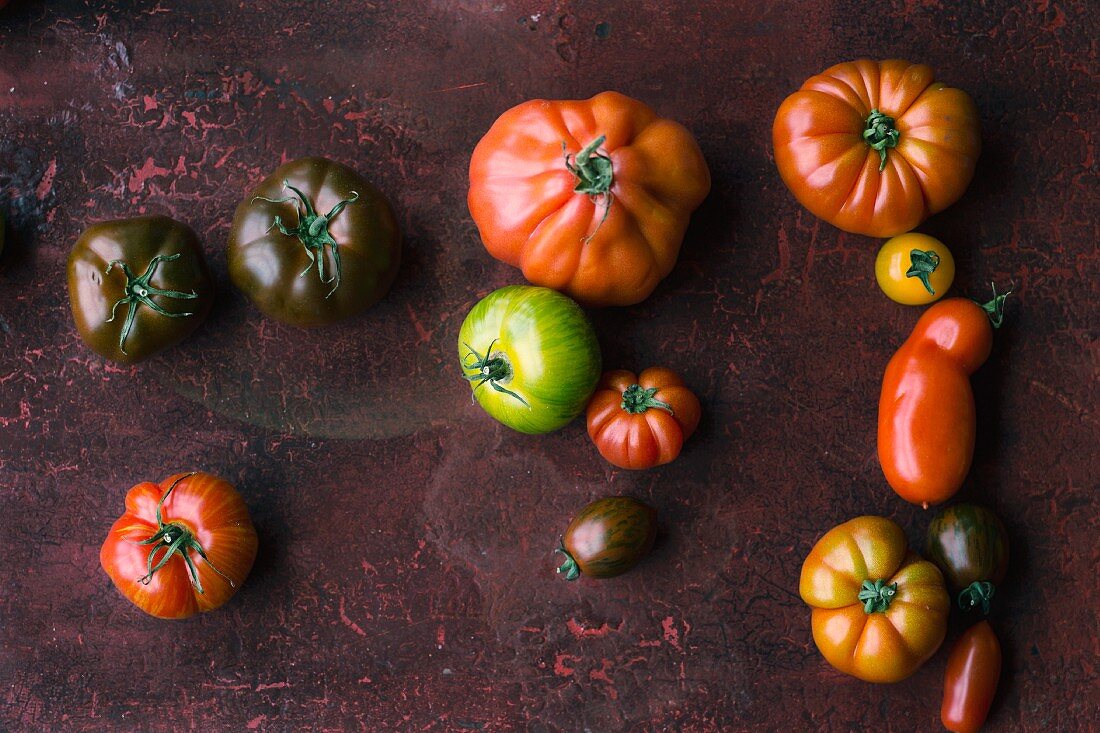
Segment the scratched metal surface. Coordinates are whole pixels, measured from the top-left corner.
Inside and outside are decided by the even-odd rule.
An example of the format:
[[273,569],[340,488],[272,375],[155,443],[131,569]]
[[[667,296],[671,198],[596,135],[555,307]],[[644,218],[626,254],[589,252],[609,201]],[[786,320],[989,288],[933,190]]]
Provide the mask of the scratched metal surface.
[[[898,56],[931,64],[945,81],[970,91],[982,112],[984,153],[964,200],[921,227],[950,243],[959,266],[955,292],[983,296],[990,279],[1016,288],[991,360],[975,377],[982,438],[963,497],[991,504],[1009,525],[1014,559],[995,622],[1006,649],[1006,670],[988,731],[1095,730],[1098,719],[1097,310],[1097,14],[1083,2],[876,3],[872,18],[858,2],[484,2],[136,2],[15,0],[0,12],[0,207],[9,217],[0,288],[0,730],[393,730],[580,731],[937,730],[945,649],[905,684],[874,687],[834,673],[816,653],[796,586],[802,557],[825,529],[863,512],[893,516],[917,543],[929,518],[885,487],[873,450],[881,369],[919,314],[885,300],[872,277],[877,241],[842,233],[805,213],[779,182],[768,143],[774,109],[806,77],[845,58]],[[714,191],[694,217],[677,270],[640,306],[593,312],[608,367],[674,366],[703,398],[705,420],[678,462],[650,473],[615,472],[593,451],[580,422],[546,438],[512,434],[472,406],[457,367],[455,339],[464,312],[485,292],[521,277],[485,254],[465,206],[466,168],[473,145],[500,112],[529,97],[583,98],[608,88],[638,97],[692,129],[712,167]],[[302,332],[264,319],[227,281],[224,246],[233,209],[247,190],[284,159],[319,153],[359,168],[393,199],[405,237],[403,266],[391,295],[361,318],[333,328]],[[118,595],[98,566],[97,549],[132,483],[198,467],[226,476],[244,492],[262,540],[259,561],[239,595],[223,610],[176,624],[145,617]],[[214,314],[194,338],[136,368],[113,368],[81,345],[70,316],[63,278],[66,253],[88,222],[148,212],[170,213],[199,231],[220,289]],[[663,536],[650,560],[620,580],[568,584],[555,579],[550,551],[571,514],[592,497],[631,492],[659,508]]]

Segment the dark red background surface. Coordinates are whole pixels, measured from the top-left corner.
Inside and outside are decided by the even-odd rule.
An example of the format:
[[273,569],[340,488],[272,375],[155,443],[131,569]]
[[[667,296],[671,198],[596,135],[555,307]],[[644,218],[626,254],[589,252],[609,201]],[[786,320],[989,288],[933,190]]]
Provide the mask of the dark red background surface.
[[[920,228],[950,244],[960,268],[954,292],[983,297],[991,280],[1016,286],[992,359],[974,378],[982,430],[973,471],[960,497],[991,504],[1009,526],[1014,558],[995,619],[1007,660],[989,731],[1090,731],[1098,720],[1097,305],[1097,19],[1084,2],[884,3],[568,2],[44,2],[17,0],[0,13],[0,204],[10,219],[0,269],[0,722],[2,730],[795,730],[936,730],[946,647],[907,683],[878,687],[836,674],[815,651],[797,583],[801,560],[825,529],[864,512],[893,516],[918,544],[930,515],[899,500],[885,484],[875,457],[875,418],[881,370],[921,312],[888,302],[873,281],[874,240],[843,233],[804,212],[777,178],[769,145],[773,110],[808,76],[849,57],[900,57],[931,64],[943,80],[971,92],[982,114],[984,152],[965,198]],[[554,435],[528,438],[501,427],[470,403],[454,345],[461,318],[481,294],[522,277],[485,254],[464,203],[469,152],[498,114],[529,97],[586,97],[607,88],[637,96],[694,131],[713,171],[714,191],[694,217],[677,270],[641,306],[593,312],[608,367],[675,366],[703,398],[705,421],[677,463],[644,474],[616,471],[598,457],[579,422]],[[362,318],[334,328],[304,332],[264,319],[227,281],[224,247],[233,207],[278,162],[320,153],[358,168],[391,196],[405,235],[405,261],[391,295]],[[98,548],[132,483],[195,467],[225,475],[245,494],[261,538],[261,556],[240,594],[223,610],[179,623],[148,619],[120,597],[98,565]],[[136,368],[111,367],[82,346],[72,323],[63,279],[67,251],[88,222],[149,212],[170,213],[199,231],[221,289],[213,316],[193,339]],[[660,509],[664,536],[650,560],[620,580],[568,584],[554,577],[551,550],[572,513],[590,499],[615,492],[636,494]]]

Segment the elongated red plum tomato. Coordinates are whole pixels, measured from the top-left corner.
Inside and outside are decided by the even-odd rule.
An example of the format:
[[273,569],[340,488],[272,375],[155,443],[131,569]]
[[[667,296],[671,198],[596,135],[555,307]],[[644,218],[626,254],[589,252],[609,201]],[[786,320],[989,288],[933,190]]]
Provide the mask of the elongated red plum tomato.
[[973,504],[961,503],[944,508],[930,522],[926,537],[926,553],[929,559],[941,569],[952,592],[958,595],[959,607],[964,610],[979,608],[987,615],[995,591],[1006,575],[1008,563],[1008,537],[1004,525],[992,511]]
[[400,236],[394,214],[384,194],[348,166],[315,156],[285,163],[261,182],[237,208],[230,232],[227,256],[231,280],[268,316],[288,324],[305,327],[323,326],[357,315],[386,295],[396,277],[400,261]]
[[458,350],[463,376],[470,384],[474,398],[488,414],[510,428],[529,434],[543,434],[562,428],[583,412],[600,376],[601,354],[595,332],[582,309],[567,296],[547,288],[517,285],[501,288],[489,294],[474,306],[464,320],[459,333]]
[[228,482],[206,473],[193,472],[169,476],[158,484],[146,482],[134,486],[126,495],[126,511],[112,526],[101,548],[100,563],[122,595],[143,611],[159,618],[180,619],[221,607],[235,594],[249,573],[257,553],[258,539],[242,497]]
[[945,673],[944,694],[941,710],[941,721],[946,729],[955,733],[977,733],[985,722],[998,686],[1002,664],[1002,655],[999,642],[988,621],[983,620],[967,629],[954,645],[949,656]]
[[883,379],[879,405],[877,449],[881,467],[890,486],[904,499],[925,508],[946,501],[959,490],[970,468],[976,436],[976,413],[970,377],[987,359],[992,347],[993,329],[1001,324],[1005,296],[994,293],[994,299],[982,306],[966,298],[951,298],[939,301],[925,311],[909,337],[888,363]]
[[556,552],[563,554],[566,558],[558,570],[568,580],[574,580],[582,574],[601,579],[615,577],[628,571],[650,552],[656,537],[656,511],[634,498],[620,496],[601,499],[588,504],[571,521]]
[[662,367],[645,369],[640,376],[625,370],[610,371],[604,374],[587,408],[588,433],[602,456],[617,467],[628,469],[643,469],[665,464],[679,456],[684,442],[696,430],[701,414],[700,402],[674,371]]
[[141,361],[181,341],[197,329],[211,311],[214,295],[214,286],[198,238],[187,225],[164,216],[145,216],[101,222],[89,226],[76,241],[67,260],[67,278],[72,314],[81,339],[95,352],[112,361],[129,364]]
[[529,100],[503,113],[477,145],[470,161],[468,207],[490,255],[520,269],[529,282],[565,292],[587,306],[628,305],[643,301],[675,266],[691,214],[710,191],[711,178],[701,150],[690,132],[679,123],[660,117],[644,103],[615,92],[605,92],[586,100]]

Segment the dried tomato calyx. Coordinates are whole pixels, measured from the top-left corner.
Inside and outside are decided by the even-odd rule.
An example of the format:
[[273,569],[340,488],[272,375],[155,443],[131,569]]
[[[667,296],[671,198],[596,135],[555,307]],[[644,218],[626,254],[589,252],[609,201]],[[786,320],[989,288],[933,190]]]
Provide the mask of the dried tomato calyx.
[[564,572],[566,581],[574,581],[580,574],[580,570],[575,560],[569,552],[564,548],[564,543],[560,541],[559,547],[555,549],[554,553],[560,553],[564,555],[565,559],[561,565],[557,568],[556,572],[560,574]]
[[[165,501],[180,482],[195,475],[194,472],[180,476],[173,482],[158,503],[156,513],[158,529],[152,536],[137,544],[153,546],[147,558],[147,574],[137,581],[147,586],[155,573],[163,567],[177,554],[185,561],[189,574],[190,581],[198,593],[203,594],[204,590],[189,551],[195,551],[212,570],[227,581],[231,587],[236,587],[235,582],[216,568],[209,559],[206,553],[189,528],[179,523],[164,523],[162,515],[162,508]],[[154,567],[154,560],[156,555],[163,547],[166,551]]]
[[891,602],[897,591],[897,582],[887,585],[885,580],[880,579],[875,581],[864,580],[857,598],[864,604],[864,613],[885,612],[889,607]]
[[464,378],[475,383],[474,392],[487,382],[494,391],[511,396],[530,409],[529,403],[520,395],[502,386],[499,382],[509,380],[513,375],[513,370],[506,356],[499,352],[493,354],[492,349],[496,342],[495,338],[490,344],[484,356],[467,344],[462,344],[469,350],[463,361],[464,370],[474,371],[474,374],[463,374]]
[[654,397],[659,387],[643,388],[638,384],[631,384],[622,394],[621,409],[631,414],[638,414],[643,413],[649,409],[661,409],[666,411],[671,415],[675,415],[669,403],[658,400]]
[[975,581],[960,593],[958,599],[958,603],[961,610],[968,611],[980,606],[983,614],[988,615],[990,610],[990,604],[995,592],[995,587],[991,582],[985,581]]
[[910,253],[911,266],[905,273],[906,277],[917,277],[923,285],[929,294],[935,295],[935,291],[930,282],[929,277],[938,267],[940,263],[940,257],[935,251],[914,249]]
[[132,328],[139,305],[144,305],[160,315],[176,318],[192,316],[192,312],[174,313],[166,310],[151,298],[151,296],[179,299],[195,299],[199,297],[195,291],[189,293],[173,290],[165,290],[151,285],[150,281],[162,262],[172,262],[181,258],[181,252],[173,255],[158,255],[152,258],[145,272],[139,276],[135,276],[128,264],[122,260],[111,260],[103,274],[108,275],[117,265],[127,278],[123,297],[113,304],[109,318],[104,322],[109,323],[114,321],[117,308],[124,303],[128,304],[127,315],[120,333],[119,350],[126,355],[125,342]]
[[901,133],[894,127],[895,119],[885,114],[876,109],[872,109],[866,121],[863,133],[863,138],[871,148],[877,151],[880,156],[879,172],[885,168],[887,154],[885,149],[897,147]]
[[[328,231],[329,222],[347,206],[358,201],[360,195],[354,191],[350,192],[350,197],[339,202],[326,214],[319,214],[314,208],[309,198],[300,190],[284,179],[283,186],[297,196],[289,196],[279,199],[272,199],[260,196],[254,197],[253,202],[260,200],[270,203],[293,203],[298,220],[297,226],[291,228],[286,226],[277,214],[268,230],[276,228],[284,235],[297,237],[303,246],[309,258],[309,264],[298,276],[303,278],[315,265],[321,282],[334,285],[325,298],[331,297],[339,286],[341,275],[341,261],[337,242]],[[332,275],[326,278],[324,249],[327,245],[330,249],[333,257],[334,271]]]

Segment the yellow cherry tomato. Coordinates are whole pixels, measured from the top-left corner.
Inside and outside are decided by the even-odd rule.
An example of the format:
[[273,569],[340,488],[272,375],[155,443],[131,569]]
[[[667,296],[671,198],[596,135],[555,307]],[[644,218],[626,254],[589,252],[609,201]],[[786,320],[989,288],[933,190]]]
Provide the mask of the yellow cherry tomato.
[[951,286],[956,271],[952,255],[942,242],[928,235],[911,232],[888,239],[877,254],[875,266],[876,277],[880,287],[887,296],[896,302],[907,305],[920,305],[930,303],[940,298]]

